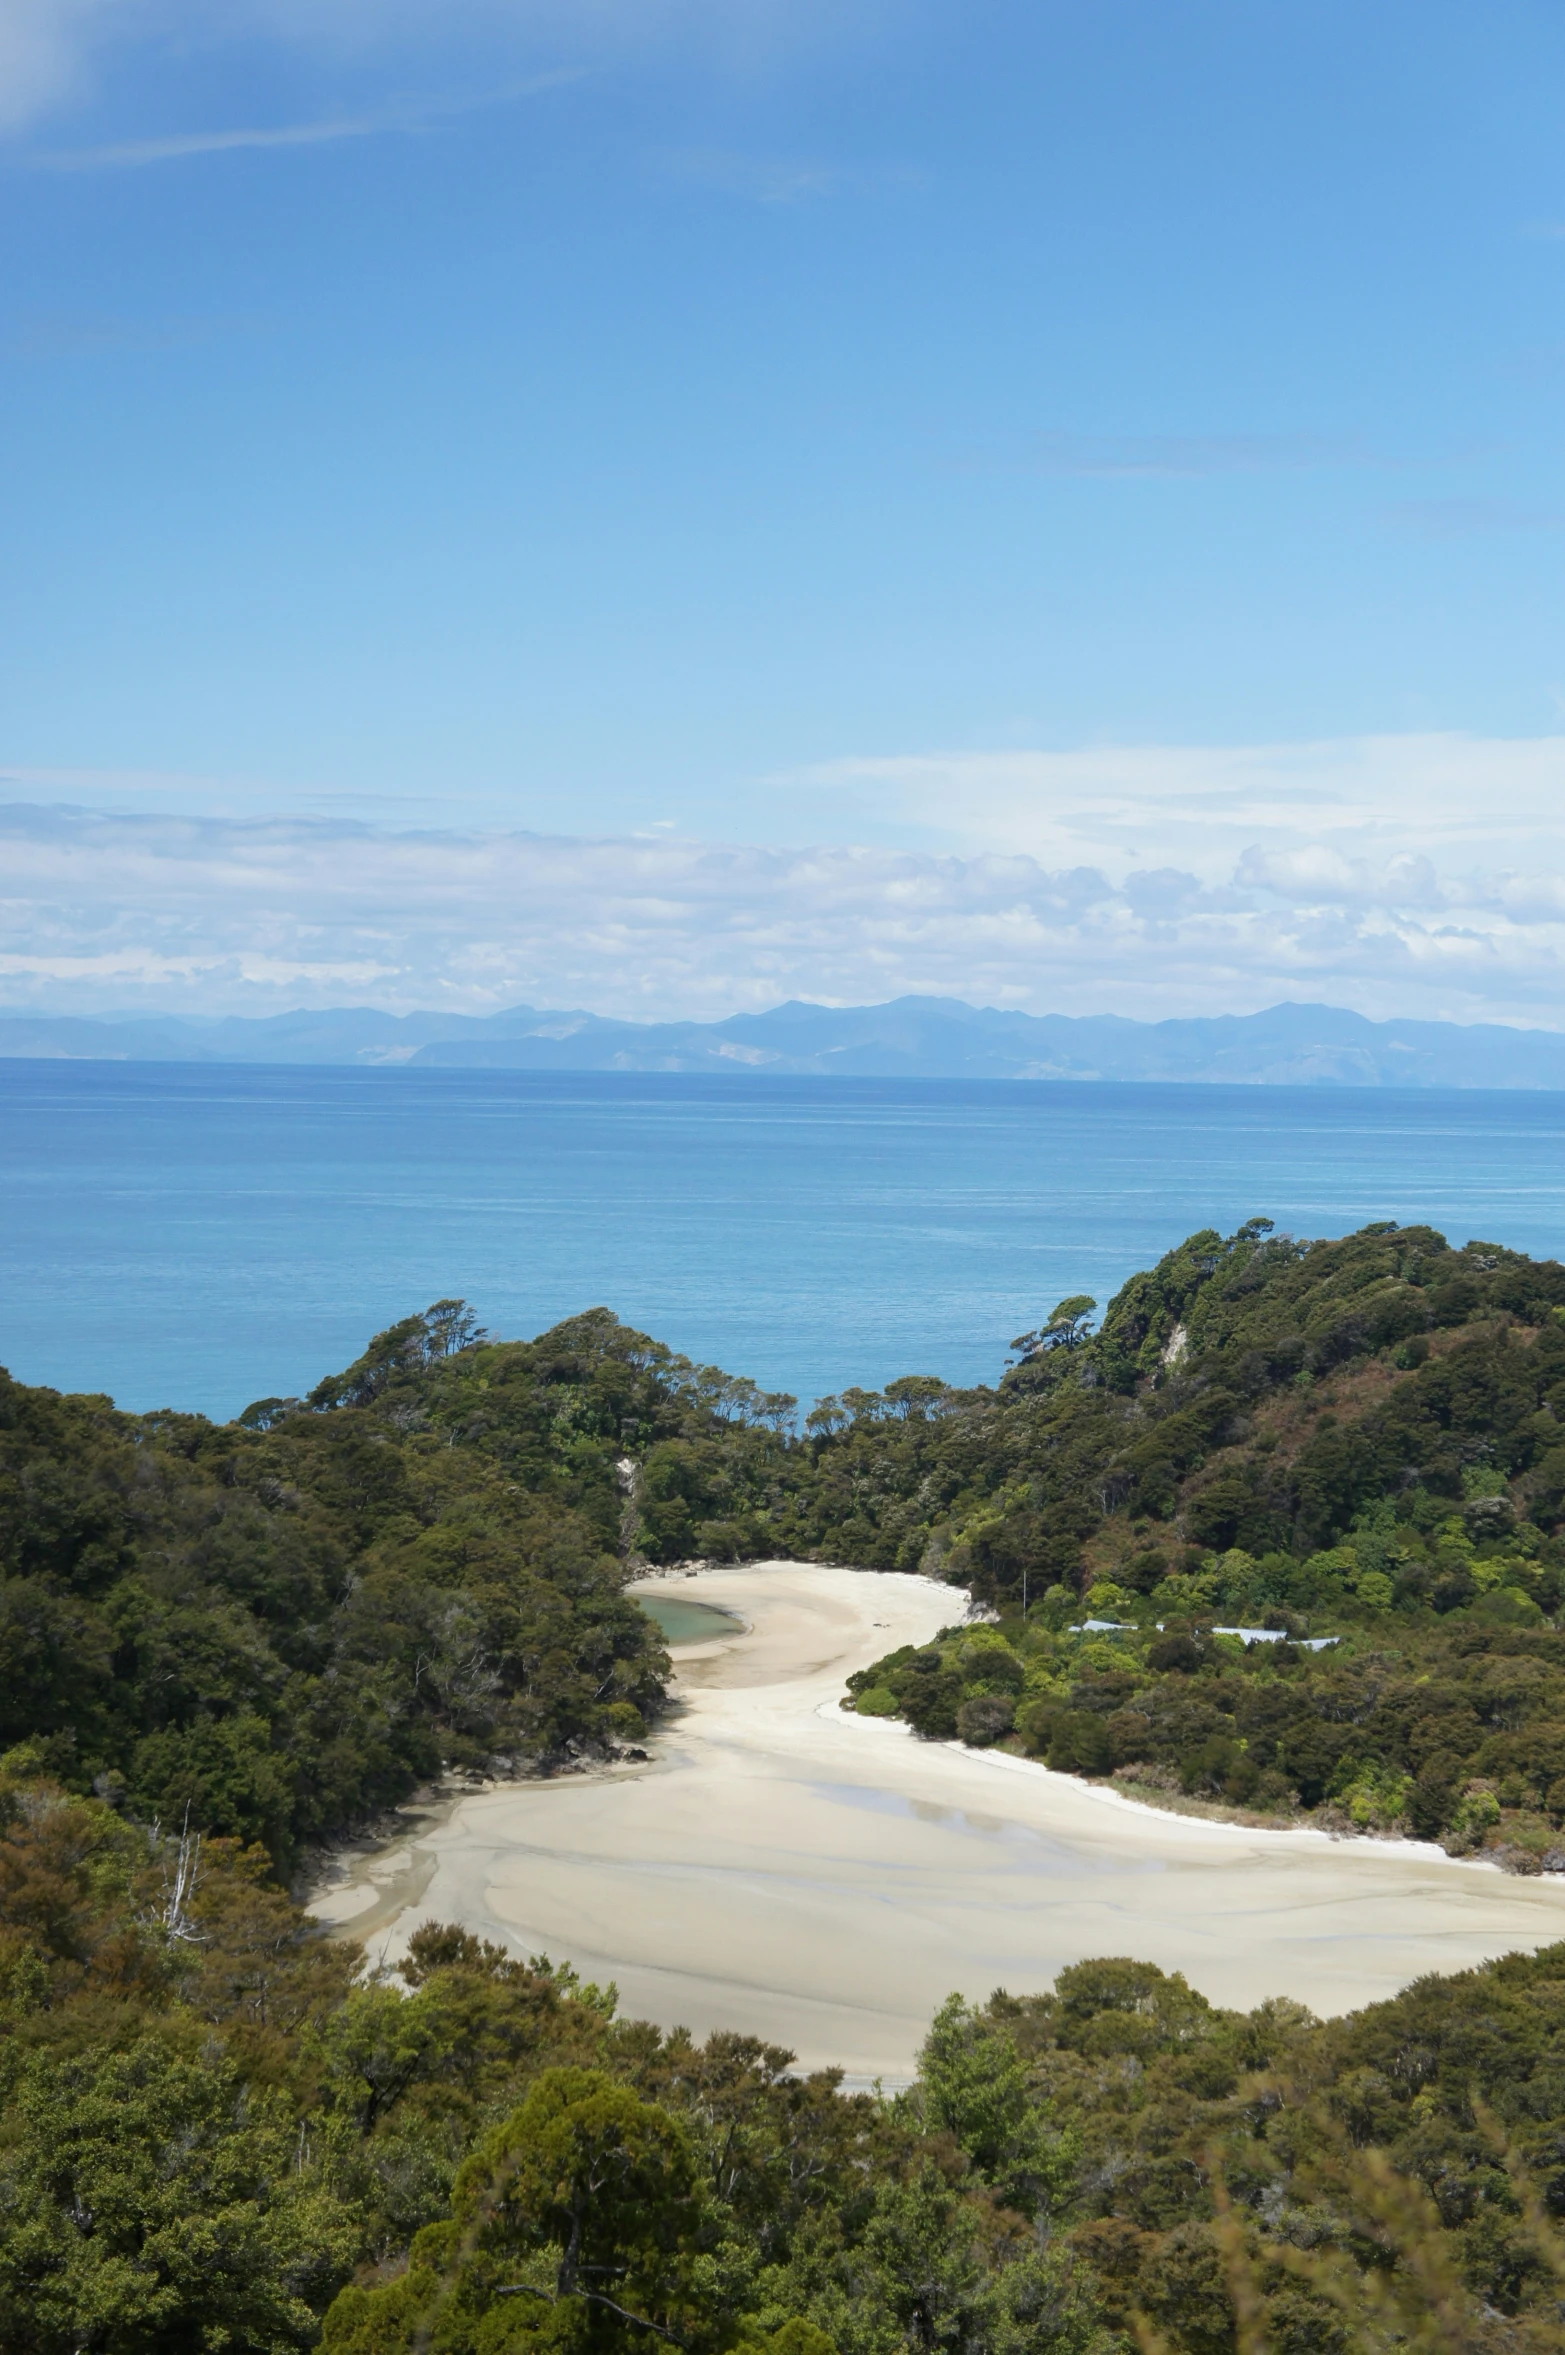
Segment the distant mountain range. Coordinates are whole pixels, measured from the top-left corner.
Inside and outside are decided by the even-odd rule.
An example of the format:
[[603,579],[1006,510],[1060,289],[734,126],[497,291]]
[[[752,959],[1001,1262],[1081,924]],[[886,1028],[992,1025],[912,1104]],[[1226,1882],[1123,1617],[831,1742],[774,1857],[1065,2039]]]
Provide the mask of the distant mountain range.
[[638,1023],[522,1006],[488,1017],[348,1009],[205,1021],[167,1017],[112,1019],[0,1015],[0,1057],[656,1073],[1100,1081],[1351,1087],[1431,1087],[1565,1090],[1565,1033],[1418,1021],[1373,1022],[1343,1008],[1285,1003],[1249,1016],[1172,1019],[1150,1024],[1118,1017],[1030,1016],[941,998],[905,997],[877,1007],[831,1008],[798,1001],[717,1022]]

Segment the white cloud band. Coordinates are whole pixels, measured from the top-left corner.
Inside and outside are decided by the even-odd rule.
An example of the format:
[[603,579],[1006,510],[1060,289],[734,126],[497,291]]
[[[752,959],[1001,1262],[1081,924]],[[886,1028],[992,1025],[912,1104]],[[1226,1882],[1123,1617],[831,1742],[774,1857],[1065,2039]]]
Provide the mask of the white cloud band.
[[256,1011],[347,1002],[484,1011],[522,1000],[634,1016],[712,1016],[797,995],[851,1003],[922,991],[1039,1010],[1157,1014],[1247,1010],[1284,997],[1320,997],[1368,1012],[1565,1025],[1565,848],[1558,822],[1565,755],[1560,742],[1493,747],[1422,738],[1380,745],[1257,752],[1127,751],[851,764],[811,779],[838,807],[857,796],[931,837],[959,810],[970,847],[772,846],[679,838],[589,840],[506,831],[408,831],[315,818],[223,819],[17,806],[0,814],[0,1000],[58,1010]]

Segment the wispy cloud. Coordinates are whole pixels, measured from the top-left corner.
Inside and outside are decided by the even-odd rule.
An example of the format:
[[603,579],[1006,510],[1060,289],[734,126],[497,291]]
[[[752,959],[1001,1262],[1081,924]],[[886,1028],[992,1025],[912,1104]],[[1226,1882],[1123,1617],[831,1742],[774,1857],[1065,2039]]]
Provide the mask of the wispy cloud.
[[584,68],[558,68],[486,93],[424,98],[358,114],[290,125],[213,129],[72,150],[35,151],[28,159],[36,168],[64,172],[145,167],[192,158],[248,150],[281,150],[313,147],[395,133],[416,133],[456,117],[537,95],[582,79]]
[[819,160],[769,157],[721,150],[684,149],[658,151],[651,159],[654,170],[663,177],[711,188],[766,204],[797,204],[832,194],[842,177],[837,167]]
[[1483,496],[1467,496],[1400,501],[1386,509],[1393,521],[1424,535],[1445,538],[1561,529],[1565,524],[1565,508]]
[[46,152],[29,159],[40,168],[68,172],[140,167],[192,157],[239,151],[310,147],[369,136],[389,129],[412,127],[407,119],[363,117],[277,127],[256,127],[206,131],[81,149]]
[[[330,63],[334,74],[457,51],[524,66],[562,47],[591,65],[683,44],[748,67],[896,16],[891,0],[690,0],[329,0],[238,0],[218,11],[206,0],[0,0],[0,127],[20,128],[105,80],[115,55],[148,49],[239,53],[260,41]],[[387,127],[354,109],[288,139],[267,130],[188,134],[191,138],[244,146],[315,144]],[[101,160],[136,164],[222,150],[205,144],[182,148],[148,137],[99,151]]]
[[595,840],[503,830],[416,829],[337,816],[263,818],[18,805],[0,813],[0,1001],[70,1010],[263,1010],[354,1001],[487,1010],[513,1002],[584,1004],[627,1015],[712,1015],[801,995],[848,1003],[923,990],[1043,1010],[1155,1013],[1240,1010],[1288,997],[1321,997],[1367,1011],[1558,1024],[1565,999],[1565,851],[1556,816],[1565,788],[1565,740],[1487,745],[1444,737],[1269,748],[1104,748],[1078,755],[933,755],[918,763],[839,764],[836,789],[894,794],[910,814],[928,802],[963,803],[989,842],[961,851],[841,842],[790,847],[653,835]]
[[1385,857],[1423,853],[1454,874],[1510,864],[1550,873],[1565,859],[1559,814],[1565,803],[1565,737],[1480,738],[1448,733],[1409,733],[1338,739],[1217,746],[1100,744],[1067,751],[952,751],[838,760],[773,781],[796,799],[811,796],[863,832],[897,822],[906,838],[962,853],[1005,850],[1035,857],[1046,864],[1174,865],[1213,879],[1231,873],[1248,846],[1323,842]]

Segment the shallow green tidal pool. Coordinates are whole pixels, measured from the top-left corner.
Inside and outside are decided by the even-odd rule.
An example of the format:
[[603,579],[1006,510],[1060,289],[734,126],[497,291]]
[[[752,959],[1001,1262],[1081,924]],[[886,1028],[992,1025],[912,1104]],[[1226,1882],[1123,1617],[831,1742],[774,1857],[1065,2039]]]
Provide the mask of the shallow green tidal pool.
[[743,1623],[732,1614],[714,1606],[682,1598],[640,1595],[633,1598],[658,1627],[666,1644],[671,1648],[714,1640],[742,1632]]

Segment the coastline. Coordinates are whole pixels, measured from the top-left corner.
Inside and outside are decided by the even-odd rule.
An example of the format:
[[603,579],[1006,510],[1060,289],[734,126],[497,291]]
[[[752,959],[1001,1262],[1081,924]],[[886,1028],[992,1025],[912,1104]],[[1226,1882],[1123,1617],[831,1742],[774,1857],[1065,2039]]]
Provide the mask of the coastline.
[[616,1980],[625,2012],[704,2033],[722,2027],[788,2044],[808,2067],[837,2062],[858,2078],[904,2076],[934,2008],[954,1988],[981,2000],[996,1986],[1038,1991],[1068,1962],[1131,1953],[1183,1974],[1213,2001],[1247,2008],[1271,1995],[1306,1996],[1317,2013],[1339,2013],[1392,1993],[1425,1970],[1451,1970],[1565,1937],[1565,1896],[1558,1879],[1433,1869],[1468,1862],[1417,1842],[1344,1837],[1303,1825],[1259,1828],[1178,1814],[1004,1753],[919,1741],[904,1724],[861,1719],[837,1707],[846,1673],[902,1641],[926,1641],[952,1617],[952,1590],[903,1575],[782,1563],[710,1568],[655,1581],[733,1611],[750,1629],[675,1653],[678,1706],[652,1737],[648,1761],[455,1794],[441,1814],[371,1855],[344,1856],[313,1909],[335,1935],[366,1938],[373,1961],[395,1962],[421,1919],[455,1920],[521,1954],[544,1952],[597,1981]]
[[[1196,1802],[1159,1801],[1142,1797],[1110,1780],[1057,1772],[1038,1759],[1023,1757],[998,1745],[983,1749],[952,1739],[928,1744],[1004,1771],[1015,1771],[1076,1792],[1095,1794],[1099,1801],[1155,1821],[1179,1820],[1247,1838],[1306,1839],[1338,1850],[1366,1845],[1381,1853],[1505,1874],[1505,1867],[1488,1853],[1454,1856],[1439,1843],[1371,1831],[1345,1832],[1298,1820],[1280,1824],[1253,1813],[1209,1809]],[[817,1713],[826,1722],[847,1722],[867,1732],[919,1739],[902,1719],[862,1718],[839,1703],[821,1702]],[[722,1574],[723,1565],[706,1563],[645,1572],[626,1589],[628,1593],[650,1583]],[[720,1646],[680,1646],[678,1660],[699,1659]],[[1528,1877],[1565,1886],[1565,1873],[1543,1873]],[[862,1572],[853,1575],[876,1576],[882,1573]],[[601,1766],[589,1771],[613,1771]]]
[[[1427,1862],[1488,1871],[1507,1877],[1504,1866],[1487,1853],[1453,1856],[1437,1842],[1425,1842],[1401,1835],[1370,1832],[1344,1832],[1301,1821],[1279,1824],[1254,1816],[1202,1812],[1192,1806],[1164,1805],[1139,1797],[1109,1781],[1057,1772],[1040,1761],[999,1748],[977,1749],[956,1739],[931,1745],[987,1763],[990,1767],[1022,1773],[1096,1797],[1100,1802],[1160,1822],[1176,1821],[1251,1840],[1306,1840],[1343,1852],[1366,1847],[1384,1855],[1399,1855]],[[865,1727],[910,1733],[898,1720],[858,1719],[854,1713],[843,1711],[842,1718]],[[1542,1873],[1525,1877],[1565,1887],[1565,1873]]]

